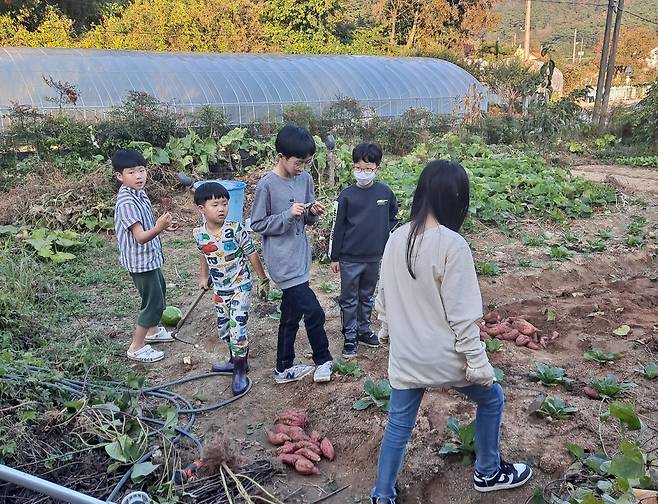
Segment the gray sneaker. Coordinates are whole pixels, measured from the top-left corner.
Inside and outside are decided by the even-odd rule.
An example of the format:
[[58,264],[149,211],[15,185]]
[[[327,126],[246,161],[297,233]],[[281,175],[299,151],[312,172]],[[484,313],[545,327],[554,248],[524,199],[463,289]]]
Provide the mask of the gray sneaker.
[[298,364],[290,367],[282,372],[280,372],[275,369],[274,372],[274,376],[276,384],[281,384],[288,383],[300,380],[312,372],[313,372],[314,367],[302,364]]
[[321,365],[316,367],[314,375],[314,382],[319,383],[328,382],[331,380],[331,376],[333,371],[333,360],[330,360]]

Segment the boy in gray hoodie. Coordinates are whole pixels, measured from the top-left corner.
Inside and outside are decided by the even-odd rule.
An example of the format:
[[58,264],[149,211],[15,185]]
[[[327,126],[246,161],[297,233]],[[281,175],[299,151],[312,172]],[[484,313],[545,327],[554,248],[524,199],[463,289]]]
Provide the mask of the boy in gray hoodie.
[[303,317],[315,365],[314,382],[329,382],[334,367],[324,326],[325,314],[309,284],[311,264],[311,247],[304,225],[316,223],[325,212],[324,206],[315,200],[313,179],[304,169],[313,162],[315,151],[315,141],[307,129],[288,125],[278,133],[275,144],[277,158],[275,168],[260,180],[257,185],[251,213],[251,228],[262,235],[264,259],[271,278],[283,292],[277,347],[277,360],[274,375],[276,383],[286,383],[299,380],[314,371],[314,367],[302,364],[295,365],[294,345],[300,321]]

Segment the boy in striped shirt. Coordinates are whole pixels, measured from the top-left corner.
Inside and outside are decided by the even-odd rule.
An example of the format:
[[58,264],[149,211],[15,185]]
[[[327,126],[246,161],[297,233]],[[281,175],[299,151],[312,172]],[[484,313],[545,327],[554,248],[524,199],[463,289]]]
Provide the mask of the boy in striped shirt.
[[169,342],[173,340],[171,334],[158,325],[165,307],[166,284],[161,269],[164,262],[161,242],[159,236],[162,231],[172,227],[173,221],[170,213],[166,212],[156,220],[153,214],[150,201],[144,189],[147,179],[146,162],[141,153],[131,149],[117,151],[111,159],[115,176],[122,185],[118,191],[114,217],[115,231],[119,245],[120,257],[119,262],[130,274],[142,300],[137,323],[127,355],[129,359],[147,363],[159,361],[164,358],[164,353],[154,349],[147,343]]

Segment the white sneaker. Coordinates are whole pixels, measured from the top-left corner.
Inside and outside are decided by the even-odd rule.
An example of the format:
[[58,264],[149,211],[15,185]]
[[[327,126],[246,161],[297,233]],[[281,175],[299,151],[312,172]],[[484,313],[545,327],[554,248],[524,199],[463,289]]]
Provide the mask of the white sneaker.
[[281,372],[280,372],[275,369],[274,372],[274,376],[276,384],[281,384],[288,383],[300,380],[312,372],[313,372],[313,367],[308,365],[300,364],[291,367]]
[[532,476],[532,471],[529,465],[521,463],[510,464],[501,460],[501,467],[495,474],[490,477],[485,477],[481,475],[476,471],[474,475],[474,488],[479,492],[488,492],[516,488],[525,484]]
[[132,360],[145,363],[150,363],[159,361],[164,358],[164,352],[156,350],[154,350],[150,345],[146,345],[135,352],[127,351],[127,357]]
[[333,360],[330,360],[321,365],[316,367],[313,379],[317,383],[329,382],[331,380],[331,376],[333,371]]
[[149,343],[153,343],[170,342],[174,341],[174,339],[171,335],[171,333],[167,331],[164,327],[159,327],[159,332],[153,335],[147,335],[144,340]]

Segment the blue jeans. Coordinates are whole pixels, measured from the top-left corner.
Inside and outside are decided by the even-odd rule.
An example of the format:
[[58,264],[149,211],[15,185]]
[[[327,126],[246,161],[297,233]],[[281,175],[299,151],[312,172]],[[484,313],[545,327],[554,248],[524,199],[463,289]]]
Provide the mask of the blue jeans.
[[[388,499],[396,497],[395,485],[400,471],[406,446],[416,422],[418,410],[425,391],[425,388],[402,390],[392,389],[390,401],[388,420],[381,446],[375,486],[372,491],[372,496],[381,499]],[[476,459],[475,468],[477,472],[485,476],[492,476],[500,467],[499,443],[500,431],[504,407],[504,393],[499,384],[495,383],[489,387],[474,385],[455,389],[477,403],[475,443]]]

